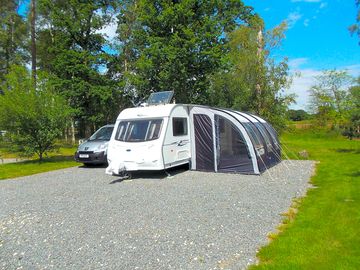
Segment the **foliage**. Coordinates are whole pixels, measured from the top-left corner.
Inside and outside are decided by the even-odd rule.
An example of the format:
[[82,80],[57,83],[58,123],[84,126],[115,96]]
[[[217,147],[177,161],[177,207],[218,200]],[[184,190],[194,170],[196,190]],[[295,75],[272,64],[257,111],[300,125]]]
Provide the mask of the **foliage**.
[[290,109],[289,111],[288,109],[288,118],[293,121],[299,121],[306,120],[310,118],[310,116],[306,111],[302,110],[294,110]]
[[[130,101],[136,103],[154,91],[174,90],[177,103],[194,103],[227,107],[254,112],[266,118],[279,130],[285,126],[286,108],[293,98],[285,95],[282,91],[289,83],[288,68],[286,60],[278,62],[271,58],[271,51],[278,46],[284,37],[285,23],[259,36],[259,31],[265,28],[261,17],[254,13],[253,9],[239,0],[211,1],[188,0],[184,1],[151,0],[94,0],[84,1],[40,0],[26,1],[27,4],[36,2],[36,36],[36,47],[30,48],[28,23],[32,22],[30,13],[23,20],[16,12],[19,1],[11,0],[1,5],[0,55],[6,46],[14,59],[0,58],[0,64],[3,59],[10,63],[19,63],[25,66],[24,56],[28,57],[36,48],[36,60],[33,64],[39,72],[44,71],[48,73],[47,86],[63,97],[72,110],[71,118],[67,120],[66,127],[74,135],[76,126],[80,132],[80,137],[86,137],[101,125],[114,121],[119,112],[130,105]],[[106,30],[117,25],[117,37],[111,41],[105,34]],[[11,38],[12,43],[2,42]]]
[[319,124],[324,126],[331,122],[334,128],[340,128],[344,126],[349,117],[350,105],[348,93],[348,88],[351,82],[351,78],[346,71],[326,70],[323,74],[316,77],[316,83],[311,87],[310,92],[311,97],[310,106],[311,110],[315,113]]
[[351,139],[354,137],[360,137],[360,77],[358,77],[357,80],[357,85],[355,85],[349,88],[349,93],[348,97],[350,105],[350,116],[348,122],[345,127],[343,134],[344,135]]
[[356,23],[353,24],[348,28],[351,34],[357,34],[357,35],[359,39],[359,45],[360,43],[360,0],[355,0],[355,3],[357,7],[357,10]]
[[53,85],[57,92],[63,96],[74,110],[75,119],[82,123],[82,127],[90,127],[89,133],[98,126],[113,121],[121,108],[122,98],[122,90],[116,82],[109,77],[105,69],[111,56],[104,48],[108,45],[105,35],[100,31],[112,21],[112,15],[116,7],[116,1],[82,1],[78,0],[66,1],[39,0],[42,27],[38,30],[39,64],[40,69],[48,71],[53,75]]
[[252,112],[266,118],[279,132],[285,127],[285,123],[287,106],[293,101],[293,96],[285,95],[283,91],[290,84],[290,77],[288,73],[287,59],[277,63],[271,57],[272,50],[279,46],[284,34],[286,28],[286,24],[282,24],[272,30],[266,32],[263,38],[261,28],[255,24],[255,27],[247,26],[241,26],[230,34],[229,49],[229,54],[224,56],[224,62],[229,64],[226,68],[214,74],[211,79],[210,96],[210,101],[211,105],[223,107],[228,107],[240,110]]
[[219,1],[200,1],[196,0],[180,1],[171,1],[161,0],[155,1],[143,0],[126,1],[125,9],[120,9],[118,35],[121,51],[126,53],[119,56],[118,61],[124,60],[124,66],[119,65],[128,89],[134,93],[135,98],[142,98],[148,96],[150,92],[165,90],[174,90],[176,101],[182,103],[196,102],[207,104],[207,89],[209,85],[208,76],[220,67],[222,55],[226,52],[225,44],[228,39],[228,34],[239,25],[245,23],[251,23],[254,16],[251,8],[247,7],[240,1],[235,0]]
[[296,132],[284,134],[281,139],[283,145],[286,145],[287,153],[291,158],[296,157],[295,153],[305,149],[310,155],[309,159],[321,161],[316,166],[316,175],[312,177],[311,182],[315,187],[308,190],[306,197],[302,199],[294,220],[288,224],[282,226],[279,234],[270,244],[259,251],[258,256],[260,260],[259,265],[251,267],[250,269],[315,269],[337,269],[359,269],[360,265],[360,230],[358,225],[360,220],[360,195],[358,191],[360,175],[359,167],[360,159],[360,146],[358,141],[350,141],[338,136],[334,136],[321,132],[310,130],[297,130]]
[[63,128],[70,111],[63,98],[56,94],[50,85],[48,77],[44,74],[39,74],[37,90],[33,88],[32,79],[28,71],[24,67],[13,66],[10,71],[6,76],[7,86],[2,88],[4,94],[0,96],[0,129],[6,131],[12,143],[25,153],[31,155],[35,153],[39,156],[40,160],[43,158],[43,154],[52,149],[55,139],[62,135]]
[[19,5],[19,1],[13,0],[0,0],[0,84],[3,84],[4,77],[8,72],[11,65],[16,64],[23,64],[26,62],[28,55],[26,50],[27,46],[27,27],[26,23],[17,12]]

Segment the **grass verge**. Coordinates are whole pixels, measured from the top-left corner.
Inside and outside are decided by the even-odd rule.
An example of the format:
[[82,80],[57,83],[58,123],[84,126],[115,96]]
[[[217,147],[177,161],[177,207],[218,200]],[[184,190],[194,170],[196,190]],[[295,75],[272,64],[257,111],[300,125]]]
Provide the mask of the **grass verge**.
[[342,137],[327,134],[323,132],[308,130],[297,130],[282,136],[283,144],[287,146],[287,155],[293,157],[299,151],[306,150],[309,154],[309,159],[320,161],[316,169],[316,175],[312,177],[311,182],[316,188],[308,190],[306,197],[295,203],[295,214],[286,212],[283,224],[279,226],[280,233],[276,235],[270,234],[271,243],[261,249],[258,254],[260,261],[259,265],[250,267],[251,270],[258,269],[360,269],[360,141],[350,141]]
[[50,171],[69,167],[73,167],[79,165],[79,163],[76,163],[73,158],[73,155],[77,148],[71,147],[61,147],[58,151],[50,153],[48,157],[44,158],[43,162],[34,159],[26,161],[16,163],[0,164],[0,180],[19,177]]

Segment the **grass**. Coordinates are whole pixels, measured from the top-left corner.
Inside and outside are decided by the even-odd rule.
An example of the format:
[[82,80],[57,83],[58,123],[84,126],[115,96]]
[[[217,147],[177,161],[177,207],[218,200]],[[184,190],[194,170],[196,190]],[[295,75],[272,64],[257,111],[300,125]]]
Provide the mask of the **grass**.
[[[5,179],[13,178],[35,174],[75,166],[79,165],[73,160],[73,155],[77,148],[70,146],[62,146],[57,151],[49,153],[48,157],[47,157],[41,162],[34,157],[30,160],[25,161],[16,163],[0,164],[0,180]],[[0,148],[0,153],[2,158],[11,158],[19,157],[15,154],[12,154],[6,151],[6,148]]]
[[251,270],[258,269],[360,269],[360,141],[350,141],[345,138],[323,132],[308,130],[296,130],[282,136],[283,144],[288,147],[287,155],[294,158],[299,151],[306,150],[309,154],[309,159],[321,161],[316,166],[316,175],[312,177],[311,181],[315,188],[309,190],[306,197],[293,203],[295,204],[288,213],[284,213],[284,222],[279,228],[280,234],[269,234],[270,244],[259,251],[258,256],[260,260],[259,265],[250,267]]

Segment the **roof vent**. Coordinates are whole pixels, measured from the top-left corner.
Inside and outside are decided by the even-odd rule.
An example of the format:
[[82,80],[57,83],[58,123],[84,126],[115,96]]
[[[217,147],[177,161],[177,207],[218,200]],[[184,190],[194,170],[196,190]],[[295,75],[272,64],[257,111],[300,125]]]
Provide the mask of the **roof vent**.
[[162,91],[164,92],[159,92],[151,93],[146,103],[148,106],[152,105],[169,104],[174,94],[174,91]]

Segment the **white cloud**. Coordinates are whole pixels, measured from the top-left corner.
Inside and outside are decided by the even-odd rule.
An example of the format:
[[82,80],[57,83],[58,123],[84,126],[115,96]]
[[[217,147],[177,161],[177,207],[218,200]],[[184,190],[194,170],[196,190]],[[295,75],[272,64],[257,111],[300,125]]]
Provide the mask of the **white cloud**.
[[328,4],[325,2],[324,2],[320,4],[320,9],[322,9],[326,7],[327,7]]
[[[307,62],[307,58],[296,58],[298,59],[293,59],[289,61],[289,65],[291,74],[300,73],[300,76],[294,76],[292,84],[289,89],[286,90],[286,93],[291,94],[293,93],[297,95],[296,100],[297,103],[289,107],[295,109],[302,109],[307,110],[308,108],[310,99],[309,90],[316,82],[316,77],[322,74],[323,70],[312,68],[307,68],[301,69],[300,67]],[[338,70],[347,70],[350,75],[354,77],[360,76],[360,64],[354,65],[339,67]]]
[[360,76],[360,64],[355,65],[346,66],[342,69],[348,70],[347,71],[351,76],[356,77]]
[[321,74],[321,70],[309,69],[304,69],[300,70],[296,70],[301,74],[298,76],[294,76],[292,84],[289,89],[286,90],[286,93],[291,94],[296,94],[296,104],[289,106],[293,109],[304,109],[304,110],[308,109],[309,99],[310,98],[309,94],[309,90],[311,86],[315,84],[315,77]]
[[289,68],[292,70],[296,70],[299,69],[302,65],[308,62],[308,58],[295,58],[288,61]]
[[289,13],[289,14],[286,20],[288,24],[288,28],[290,29],[290,28],[294,27],[298,20],[300,20],[303,15],[296,11],[297,12],[293,12]]
[[303,23],[305,27],[308,27],[310,22],[310,20],[309,19],[305,19]]
[[97,33],[104,34],[106,35],[107,40],[111,41],[117,36],[116,32],[117,28],[117,23],[116,21],[112,21],[112,22],[108,24],[103,28],[97,31]]

